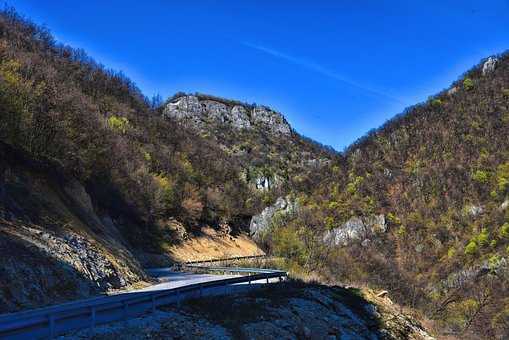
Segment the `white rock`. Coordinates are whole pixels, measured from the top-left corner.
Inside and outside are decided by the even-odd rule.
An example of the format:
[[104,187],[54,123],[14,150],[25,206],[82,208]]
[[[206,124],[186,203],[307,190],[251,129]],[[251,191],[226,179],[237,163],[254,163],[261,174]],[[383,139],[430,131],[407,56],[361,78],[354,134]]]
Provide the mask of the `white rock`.
[[209,119],[221,123],[226,123],[229,119],[229,111],[228,107],[224,104],[216,101],[210,100],[201,101],[203,113],[207,115]]
[[237,129],[248,129],[256,125],[269,131],[275,134],[282,134],[287,135],[291,134],[291,127],[282,115],[264,106],[256,106],[252,108],[250,106],[242,105],[216,99],[191,95],[186,95],[176,99],[165,106],[163,113],[164,116],[176,119],[189,125],[194,128],[203,129],[207,128],[206,121],[222,124],[227,124]]
[[387,226],[384,215],[380,214],[362,218],[358,217],[353,217],[339,227],[338,227],[326,232],[323,238],[323,241],[332,245],[339,246],[347,246],[351,241],[358,240],[366,240],[371,234],[385,232],[387,231]]
[[483,65],[482,69],[482,73],[484,76],[494,71],[497,65],[498,61],[499,60],[493,57],[489,57],[485,63]]
[[447,92],[448,95],[451,96],[458,92],[458,88],[457,87],[454,87],[450,88]]
[[287,135],[291,134],[291,127],[281,115],[265,107],[261,106],[256,106],[252,111],[252,116],[254,124],[262,124],[266,126],[274,132],[283,134]]
[[466,211],[470,216],[475,217],[483,213],[484,211],[483,207],[479,205],[480,206],[473,205],[473,204],[465,207]]
[[507,199],[500,205],[499,210],[501,210],[502,211],[507,209],[509,206],[509,199]]
[[296,212],[298,208],[297,204],[288,198],[279,197],[273,205],[265,208],[261,213],[252,217],[250,224],[250,232],[251,236],[255,239],[259,239],[265,230],[266,231],[271,225],[272,219],[277,212],[281,212],[285,214],[290,214]]
[[231,124],[235,127],[239,129],[247,129],[251,127],[251,121],[250,123],[248,112],[245,107],[244,107],[240,105],[236,105],[232,108],[231,113]]

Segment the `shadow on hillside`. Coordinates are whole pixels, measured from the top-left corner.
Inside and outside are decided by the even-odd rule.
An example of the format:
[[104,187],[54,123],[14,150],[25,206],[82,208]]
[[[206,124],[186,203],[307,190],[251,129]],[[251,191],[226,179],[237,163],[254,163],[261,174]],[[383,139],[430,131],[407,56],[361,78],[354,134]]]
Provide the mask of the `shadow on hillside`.
[[[290,280],[279,284],[264,286],[256,290],[229,296],[211,297],[189,300],[182,307],[185,312],[198,318],[204,317],[213,324],[218,324],[230,330],[235,338],[246,338],[246,325],[259,323],[259,325],[270,323],[279,327],[284,324],[285,328],[299,338],[306,338],[304,329],[309,328],[312,333],[317,329],[312,326],[313,320],[323,319],[328,320],[331,314],[346,318],[352,318],[351,323],[354,324],[358,320],[365,325],[365,331],[380,337],[383,333],[383,322],[373,311],[372,305],[361,295],[360,290],[340,287],[330,287],[314,283],[307,283],[297,280]],[[321,334],[312,334],[311,338],[321,338],[327,336],[341,336],[342,332],[341,326],[333,322],[319,324]],[[307,301],[326,308],[328,315],[314,315],[312,306],[307,313],[295,307],[296,301]],[[319,291],[336,302],[335,304],[320,300],[319,296],[315,296],[313,291]],[[364,338],[366,334],[358,334],[359,338]],[[165,308],[171,310],[173,306]]]
[[0,280],[0,313],[6,313],[56,304],[80,298],[90,297],[105,291],[98,284],[85,276],[67,263],[55,257],[51,257],[44,251],[38,248],[36,244],[23,239],[16,235],[7,232],[6,224],[0,222]]

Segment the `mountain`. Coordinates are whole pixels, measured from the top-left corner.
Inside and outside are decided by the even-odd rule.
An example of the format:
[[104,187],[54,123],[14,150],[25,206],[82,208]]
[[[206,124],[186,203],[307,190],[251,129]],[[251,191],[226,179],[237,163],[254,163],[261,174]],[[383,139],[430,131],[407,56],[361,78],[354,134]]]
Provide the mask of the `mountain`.
[[[193,94],[178,93],[167,101],[162,110],[163,116],[174,120],[183,126],[197,133],[202,137],[212,141],[217,144],[241,166],[243,175],[247,182],[254,184],[259,189],[274,189],[280,187],[292,188],[309,181],[306,177],[312,176],[315,171],[339,156],[333,149],[300,135],[292,128],[283,115],[265,106],[250,104],[199,93]],[[278,194],[284,194],[285,189]]]
[[[411,108],[354,143],[342,154],[298,134],[280,113],[265,106],[249,104],[203,94],[177,94],[160,105],[153,105],[126,76],[95,63],[85,52],[56,43],[50,33],[9,9],[0,12],[0,248],[0,259],[0,312],[7,312],[149,283],[143,267],[164,266],[193,257],[265,251],[279,257],[292,274],[315,277],[330,283],[346,283],[386,290],[392,299],[431,321],[437,334],[467,338],[507,338],[509,334],[509,138],[509,54],[490,57],[459,78],[451,87]],[[249,238],[249,231],[258,243]]]
[[177,94],[169,100],[164,109],[164,115],[168,117],[174,118],[194,128],[198,129],[203,133],[209,133],[211,129],[211,125],[217,125],[222,129],[227,125],[230,129],[243,130],[247,130],[256,129],[258,133],[262,133],[266,132],[267,134],[288,136],[292,134],[292,129],[286,120],[281,114],[274,111],[267,107],[263,106],[250,105],[243,103],[212,96],[200,94],[191,95],[181,94]]
[[[142,266],[170,265],[174,260],[223,254],[248,255],[262,252],[246,235],[250,218],[281,195],[287,195],[294,186],[309,190],[318,177],[314,173],[337,155],[334,151],[297,134],[281,115],[265,107],[248,105],[204,95],[176,96],[162,106],[153,106],[132,82],[121,73],[108,70],[88,57],[84,51],[57,44],[47,29],[37,26],[10,9],[0,12],[0,246],[4,255],[0,260],[0,313],[120,288],[148,280]],[[199,126],[184,124],[180,116],[190,117],[200,122]],[[242,120],[245,129],[234,126]]]
[[485,59],[462,76],[447,89],[402,113],[349,146],[342,157],[328,166],[331,175],[319,184],[312,194],[297,194],[300,208],[283,219],[278,215],[279,225],[265,231],[265,240],[276,254],[292,254],[295,263],[309,270],[319,271],[329,279],[364,284],[385,289],[400,303],[417,309],[436,322],[442,334],[456,334],[464,338],[503,338],[509,336],[509,269],[508,265],[509,245],[509,53]]

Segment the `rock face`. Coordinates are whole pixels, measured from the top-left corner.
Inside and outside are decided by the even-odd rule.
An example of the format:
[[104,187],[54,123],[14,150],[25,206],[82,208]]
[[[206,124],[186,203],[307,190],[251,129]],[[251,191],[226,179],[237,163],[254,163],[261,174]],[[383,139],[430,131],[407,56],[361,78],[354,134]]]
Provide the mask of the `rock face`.
[[[21,307],[31,307],[61,301],[73,297],[85,297],[115,288],[121,288],[140,279],[140,273],[131,271],[125,267],[121,268],[107,257],[108,252],[84,237],[69,231],[61,235],[33,227],[19,225],[3,224],[0,219],[2,230],[0,234],[0,250],[13,256],[0,258],[1,277],[0,282],[0,312],[14,311]],[[22,260],[16,258],[20,256]]]
[[455,86],[451,88],[447,91],[447,93],[450,97],[451,96],[457,93],[458,92],[458,88]]
[[252,217],[250,224],[250,233],[254,240],[258,240],[260,239],[264,231],[266,231],[270,226],[274,216],[277,213],[289,214],[295,212],[298,208],[296,203],[287,198],[280,197],[276,201],[272,206],[267,207],[259,214]]
[[451,290],[460,289],[470,284],[475,284],[479,279],[481,277],[490,275],[494,277],[498,280],[509,280],[509,262],[506,258],[502,257],[497,259],[497,261],[491,262],[487,260],[480,264],[451,274],[437,285],[428,287],[428,291],[434,291],[447,292]]
[[338,227],[326,232],[323,239],[326,243],[337,246],[347,246],[351,241],[362,240],[364,245],[370,242],[363,242],[368,240],[371,235],[375,233],[386,232],[387,228],[384,214],[381,214],[362,218],[360,217],[353,217],[342,225]]
[[170,117],[178,120],[191,127],[201,130],[205,130],[210,123],[228,125],[236,129],[250,129],[256,126],[269,131],[274,134],[289,135],[292,133],[291,127],[282,115],[264,106],[256,106],[242,105],[236,102],[232,102],[218,98],[210,98],[206,96],[196,95],[184,95],[174,99],[168,103],[164,109],[163,113],[166,117]]
[[102,210],[100,216],[96,214],[92,198],[80,182],[53,168],[53,172],[41,172],[42,164],[36,166],[6,157],[0,164],[0,254],[10,256],[0,256],[0,312],[10,312],[25,308],[31,308],[92,295],[112,289],[118,289],[146,278],[139,263],[134,257],[123,238],[116,221]]
[[498,61],[499,60],[493,57],[489,57],[483,65],[482,69],[482,73],[484,76],[494,71],[497,65]]

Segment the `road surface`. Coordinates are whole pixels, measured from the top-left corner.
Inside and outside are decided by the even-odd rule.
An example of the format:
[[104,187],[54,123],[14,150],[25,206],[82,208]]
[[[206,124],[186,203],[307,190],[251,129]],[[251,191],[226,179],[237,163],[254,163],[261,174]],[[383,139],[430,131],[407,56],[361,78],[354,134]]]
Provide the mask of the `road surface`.
[[[46,338],[70,331],[139,315],[160,305],[171,303],[178,303],[184,299],[227,294],[251,289],[270,282],[278,282],[281,278],[286,276],[286,272],[255,269],[230,268],[227,270],[240,275],[218,275],[175,272],[169,268],[147,269],[148,274],[158,279],[159,283],[140,289],[132,290],[111,295],[79,300],[62,304],[9,314],[0,315],[0,339],[23,339]],[[204,284],[212,281],[221,281],[229,278],[231,283],[208,284]],[[171,289],[189,286],[176,291]],[[252,278],[244,277],[253,274]]]

